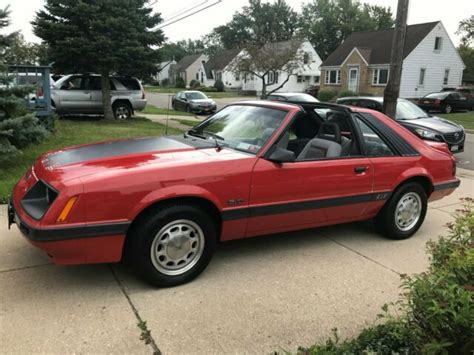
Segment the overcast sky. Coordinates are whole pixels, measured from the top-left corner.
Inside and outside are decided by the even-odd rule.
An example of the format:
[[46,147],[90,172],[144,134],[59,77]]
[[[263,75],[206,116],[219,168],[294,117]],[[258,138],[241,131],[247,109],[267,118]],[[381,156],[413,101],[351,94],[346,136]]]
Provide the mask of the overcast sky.
[[[474,0],[411,0],[408,19],[408,24],[411,24],[441,20],[457,46],[459,40],[455,33],[459,21],[474,14]],[[185,39],[197,39],[211,31],[214,27],[224,24],[230,20],[234,12],[239,10],[249,2],[245,0],[222,0],[222,2],[188,18],[163,28],[165,34],[170,41]],[[32,34],[31,22],[35,16],[35,12],[43,7],[44,0],[0,0],[0,8],[10,5],[12,25],[3,32],[20,30],[28,41],[40,41]],[[154,10],[161,13],[163,18],[167,19],[174,16],[178,13],[200,3],[204,3],[201,7],[197,7],[196,10],[216,2],[216,0],[182,0],[158,0],[153,6]],[[396,12],[397,0],[361,0],[364,2],[392,7],[393,14]],[[311,0],[286,0],[294,9],[299,11],[302,4]],[[178,17],[169,21],[178,19]]]

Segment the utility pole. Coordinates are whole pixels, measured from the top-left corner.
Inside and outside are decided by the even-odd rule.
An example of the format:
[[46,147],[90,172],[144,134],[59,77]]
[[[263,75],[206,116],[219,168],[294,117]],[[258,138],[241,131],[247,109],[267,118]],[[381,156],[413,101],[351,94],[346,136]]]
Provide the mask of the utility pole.
[[383,112],[393,118],[395,117],[397,100],[399,95],[401,77],[406,34],[406,28],[409,0],[398,0],[397,14],[392,44],[391,57],[389,76],[389,80],[384,92]]

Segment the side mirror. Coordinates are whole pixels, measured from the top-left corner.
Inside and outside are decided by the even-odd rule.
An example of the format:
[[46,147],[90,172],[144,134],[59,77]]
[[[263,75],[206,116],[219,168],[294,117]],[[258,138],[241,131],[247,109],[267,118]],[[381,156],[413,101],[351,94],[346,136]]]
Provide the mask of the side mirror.
[[270,161],[278,163],[294,162],[295,160],[295,156],[294,152],[281,148],[277,147],[273,151],[268,158]]
[[182,101],[188,101],[187,98],[182,98]]

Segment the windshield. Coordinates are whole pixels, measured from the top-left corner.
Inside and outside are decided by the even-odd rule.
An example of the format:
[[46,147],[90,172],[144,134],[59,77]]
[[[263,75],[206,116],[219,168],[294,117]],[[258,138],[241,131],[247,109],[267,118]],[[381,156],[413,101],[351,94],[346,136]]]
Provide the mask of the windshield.
[[420,108],[415,104],[409,101],[405,100],[398,100],[397,104],[396,113],[396,120],[409,120],[429,117],[427,113]]
[[440,93],[432,93],[425,96],[423,97],[428,98],[435,98],[442,99],[446,98],[449,94],[451,92],[444,92]]
[[202,93],[200,92],[193,92],[189,93],[186,93],[186,98],[189,100],[195,100],[204,99],[208,99],[208,97]]
[[287,111],[261,107],[242,105],[233,105],[225,108],[198,125],[187,133],[207,140],[213,140],[220,146],[227,147],[249,153],[256,154],[267,142],[273,134],[281,125],[287,113]]

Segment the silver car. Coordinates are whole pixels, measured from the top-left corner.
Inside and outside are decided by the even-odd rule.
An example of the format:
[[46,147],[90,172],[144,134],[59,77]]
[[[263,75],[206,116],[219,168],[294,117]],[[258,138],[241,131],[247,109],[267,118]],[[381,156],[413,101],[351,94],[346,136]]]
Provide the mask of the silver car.
[[[54,83],[51,88],[51,93],[52,105],[58,114],[64,115],[73,114],[103,114],[103,110],[101,84],[101,79],[100,75],[83,75],[74,74],[65,76]],[[135,78],[114,76],[110,78],[112,108],[116,119],[126,119],[132,116],[135,111],[139,111],[144,109],[147,103],[144,90],[139,80]]]

